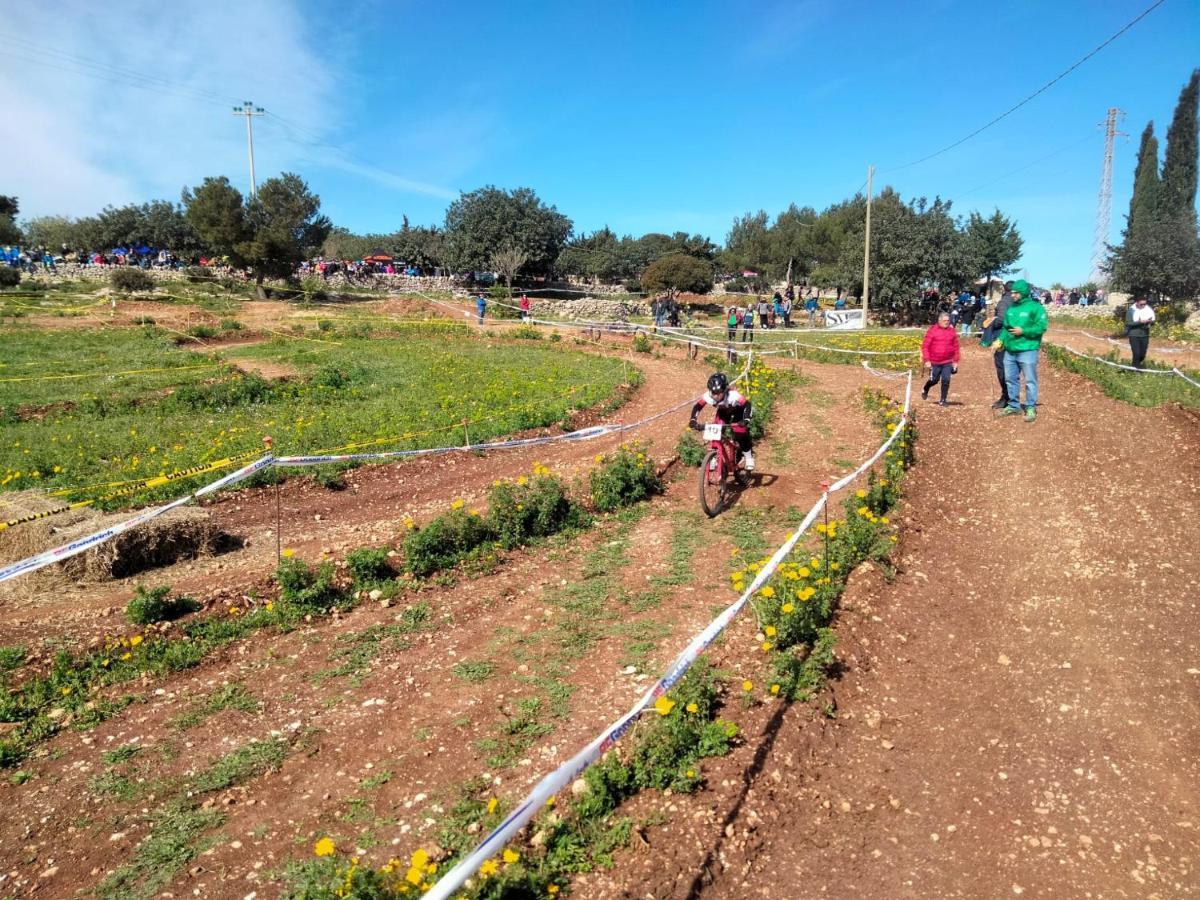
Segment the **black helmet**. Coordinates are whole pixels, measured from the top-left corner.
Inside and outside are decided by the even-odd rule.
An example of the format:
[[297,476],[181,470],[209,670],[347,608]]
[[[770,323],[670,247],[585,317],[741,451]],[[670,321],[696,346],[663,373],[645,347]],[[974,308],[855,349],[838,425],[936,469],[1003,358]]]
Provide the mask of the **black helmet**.
[[718,372],[709,377],[707,384],[708,391],[713,394],[726,392],[728,388],[728,378],[724,373]]

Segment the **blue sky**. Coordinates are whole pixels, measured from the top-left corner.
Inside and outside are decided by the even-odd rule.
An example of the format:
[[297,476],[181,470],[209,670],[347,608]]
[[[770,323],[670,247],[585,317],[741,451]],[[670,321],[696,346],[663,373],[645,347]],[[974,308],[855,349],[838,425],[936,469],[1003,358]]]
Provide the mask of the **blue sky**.
[[608,225],[619,232],[688,230],[723,240],[733,216],[762,208],[774,214],[793,202],[820,208],[860,189],[868,162],[877,166],[876,189],[891,184],[907,197],[939,194],[954,200],[956,211],[1001,209],[1015,218],[1027,242],[1021,264],[1038,283],[1081,281],[1088,275],[1103,148],[1102,122],[1109,105],[1127,112],[1114,166],[1113,239],[1124,224],[1139,132],[1150,118],[1163,137],[1180,89],[1200,57],[1200,0],[1168,0],[1114,44],[996,127],[928,163],[898,168],[966,135],[1053,77],[1144,9],[1152,0],[977,3],[968,0],[744,2],[469,3],[299,2],[291,0],[163,6],[134,0],[117,16],[99,16],[82,2],[66,2],[53,14],[27,3],[0,21],[0,86],[9,110],[0,121],[1,192],[19,195],[23,214],[87,214],[106,204],[170,197],[209,174],[227,174],[243,188],[248,180],[243,122],[231,115],[231,103],[250,98],[270,113],[255,123],[257,177],[292,169],[306,177],[334,221],[357,231],[388,231],[401,222],[440,223],[448,199],[484,184],[531,187],[574,220],[577,233]]

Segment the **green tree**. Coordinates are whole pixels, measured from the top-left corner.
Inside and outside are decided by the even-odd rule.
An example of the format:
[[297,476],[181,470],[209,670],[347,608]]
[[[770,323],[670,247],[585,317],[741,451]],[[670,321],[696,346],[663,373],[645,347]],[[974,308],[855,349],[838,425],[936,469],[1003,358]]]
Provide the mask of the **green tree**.
[[254,198],[247,203],[225,177],[208,178],[194,191],[184,189],[183,198],[188,223],[195,230],[201,245],[210,252],[228,258],[231,264],[249,269],[255,278],[260,297],[265,296],[262,286],[265,277],[284,278],[291,276],[299,262],[316,253],[328,237],[331,227],[328,218],[320,214],[320,200],[300,177],[290,172],[263,182]]
[[1020,256],[1023,240],[1012,222],[997,209],[986,220],[976,212],[970,213],[966,229],[966,247],[975,268],[974,274],[983,276],[987,285],[993,276],[1007,273]]
[[28,243],[32,246],[43,246],[57,250],[65,244],[71,250],[80,249],[76,236],[78,228],[77,223],[68,217],[57,215],[46,215],[27,220],[24,224],[24,230]]
[[187,220],[197,235],[202,246],[210,253],[227,258],[235,265],[244,265],[245,261],[241,255],[239,248],[250,236],[250,228],[247,221],[244,200],[239,190],[233,186],[225,176],[205,178],[201,185],[194,190],[185,188],[182,194]]
[[629,275],[627,255],[624,251],[623,243],[612,230],[606,226],[590,234],[581,235],[570,241],[561,252],[553,268],[562,275],[579,277],[603,283],[611,283]]
[[445,216],[445,232],[447,260],[451,268],[461,272],[488,270],[493,252],[505,247],[512,247],[525,252],[528,258],[527,269],[531,274],[547,274],[572,232],[572,221],[554,207],[545,205],[530,188],[520,188],[510,191],[488,186],[460,196],[450,204]]
[[1159,174],[1158,143],[1151,120],[1142,133],[1134,177],[1134,186],[1127,218],[1126,237],[1145,231],[1157,217],[1161,187]]
[[16,218],[19,212],[19,200],[14,196],[0,195],[0,244],[19,244],[23,237],[21,230],[16,223]]
[[300,177],[291,172],[263,181],[256,194],[246,205],[244,219],[251,236],[239,246],[238,251],[252,271],[260,288],[265,277],[289,278],[300,262],[317,252],[327,237],[331,226],[329,219],[320,213],[320,200]]
[[761,210],[756,213],[748,213],[741,217],[736,217],[726,237],[725,247],[720,257],[721,268],[735,272],[749,269],[763,274],[769,265],[771,254],[771,242],[768,213]]
[[713,287],[713,269],[711,264],[697,257],[682,253],[674,253],[660,258],[649,264],[641,274],[641,284],[644,291],[654,293],[665,291],[672,296],[680,292],[687,292],[700,294],[707,293]]
[[1181,227],[1189,224],[1195,232],[1197,219],[1195,204],[1197,188],[1198,140],[1198,102],[1200,98],[1200,69],[1196,69],[1182,90],[1166,138],[1166,150],[1163,168],[1160,205],[1165,215],[1176,219]]

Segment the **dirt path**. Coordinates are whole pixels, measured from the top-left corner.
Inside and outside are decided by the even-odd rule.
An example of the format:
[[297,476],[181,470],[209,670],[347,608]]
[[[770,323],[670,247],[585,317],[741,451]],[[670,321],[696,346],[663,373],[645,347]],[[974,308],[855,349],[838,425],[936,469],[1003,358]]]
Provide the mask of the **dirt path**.
[[[611,518],[575,540],[512,553],[496,572],[448,585],[403,590],[388,607],[373,603],[286,634],[262,633],[219,652],[196,668],[145,682],[139,702],[86,733],[65,729],[22,765],[31,778],[25,785],[0,781],[0,799],[19,812],[0,819],[0,888],[18,895],[63,896],[89,889],[131,857],[154,825],[147,813],[206,765],[254,737],[283,735],[292,747],[280,770],[210,798],[225,819],[217,843],[178,875],[174,896],[275,896],[270,880],[289,858],[305,857],[318,834],[334,834],[340,845],[360,841],[375,863],[418,845],[433,846],[437,823],[452,807],[466,778],[486,778],[496,794],[513,799],[624,709],[721,603],[732,597],[724,564],[730,557],[729,529],[740,511],[776,509],[761,521],[781,523],[788,506],[808,507],[838,459],[861,460],[878,438],[860,409],[857,392],[868,376],[850,366],[804,366],[810,381],[777,410],[772,437],[761,445],[762,484],[744,493],[734,511],[710,522],[699,514],[690,469],[627,530]],[[439,509],[454,495],[475,497],[498,475],[529,471],[534,457],[564,472],[586,472],[596,450],[566,446],[557,457],[526,451],[355,471],[360,493],[332,494],[309,485],[285,494],[289,526],[309,551],[390,527],[413,503]],[[165,579],[221,592],[230,606],[271,568],[263,547],[219,571],[176,567]],[[648,359],[646,373],[663,391],[637,399],[621,418],[691,392],[705,370],[693,363]],[[80,644],[96,624],[51,593],[19,610],[68,645]],[[479,742],[500,738],[525,701],[538,698],[544,735],[495,765]],[[259,713],[226,709],[189,730],[178,719],[225,685],[242,685],[262,704]],[[254,535],[273,518],[273,495],[231,497],[229,513]],[[373,632],[385,638],[411,603],[427,605],[428,627],[396,640],[366,639]],[[682,529],[695,535],[690,572],[671,580],[670,549]],[[746,617],[731,630],[729,660],[735,665],[740,648],[755,644],[753,621]],[[590,639],[576,644],[577,604],[595,605]],[[665,453],[674,445],[680,423],[674,420],[650,435]],[[124,763],[109,762],[103,754],[128,746],[146,748]],[[459,663],[490,666],[477,680],[462,677]]]
[[921,408],[921,462],[910,477],[898,576],[889,583],[877,570],[855,577],[837,624],[844,674],[832,685],[836,718],[799,708],[779,712],[751,735],[727,789],[691,797],[685,807],[702,825],[650,834],[650,852],[618,861],[619,876],[602,895],[672,897],[1175,897],[1200,895],[1200,635],[1200,558],[1193,519],[1200,506],[1200,433],[1193,419],[1173,409],[1138,409],[1106,398],[1090,383],[1042,364],[1042,412],[1037,424],[993,419],[990,358],[971,351],[951,395],[963,405]]

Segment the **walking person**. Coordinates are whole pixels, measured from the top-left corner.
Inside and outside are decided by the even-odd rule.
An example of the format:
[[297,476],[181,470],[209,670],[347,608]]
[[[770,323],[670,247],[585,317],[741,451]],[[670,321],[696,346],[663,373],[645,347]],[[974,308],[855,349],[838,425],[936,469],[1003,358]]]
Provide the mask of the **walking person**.
[[817,315],[819,308],[819,303],[817,298],[814,294],[810,292],[806,300],[805,305],[808,315],[808,321],[810,326],[815,326],[817,323]]
[[477,318],[478,324],[482,325],[484,322],[485,313],[487,302],[485,295],[481,292],[477,296],[476,300]]
[[531,307],[529,299],[526,294],[522,294],[519,303],[520,313],[522,321],[527,321],[530,317],[530,309]]
[[1129,341],[1133,367],[1140,369],[1144,368],[1144,361],[1148,351],[1150,328],[1156,319],[1155,311],[1148,304],[1147,296],[1137,296],[1133,305],[1127,307],[1125,319],[1125,333]]
[[1001,338],[1005,352],[1004,362],[1009,403],[1000,413],[1001,416],[1019,415],[1021,411],[1020,396],[1020,383],[1023,377],[1025,384],[1025,422],[1036,421],[1038,397],[1038,375],[1037,370],[1041,341],[1047,327],[1047,315],[1044,306],[1033,298],[1028,283],[1022,279],[1014,282],[1012,288],[1013,299],[1004,316],[1004,328]]
[[999,410],[1008,407],[1009,399],[1005,366],[1005,352],[1003,344],[999,339],[1003,331],[1004,317],[1012,301],[1011,289],[1013,282],[1005,283],[1004,291],[997,304],[995,315],[990,319],[984,319],[980,343],[984,349],[996,345],[993,355],[994,365],[1000,388],[1000,398],[992,404],[992,409]]
[[922,399],[928,399],[929,390],[940,381],[940,406],[946,407],[951,375],[957,373],[960,356],[959,338],[948,313],[943,312],[939,316],[937,322],[926,331],[922,343],[922,357],[925,365],[931,372],[922,390]]
[[727,329],[727,340],[731,342],[735,341],[737,333],[739,321],[739,313],[737,307],[730,307],[728,311],[726,323]]
[[748,306],[742,314],[743,342],[753,342],[754,336],[754,318],[755,314],[753,306]]

